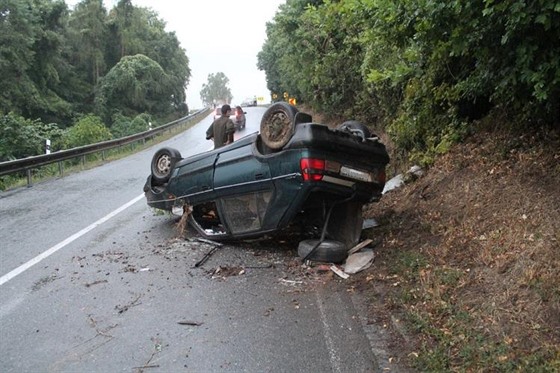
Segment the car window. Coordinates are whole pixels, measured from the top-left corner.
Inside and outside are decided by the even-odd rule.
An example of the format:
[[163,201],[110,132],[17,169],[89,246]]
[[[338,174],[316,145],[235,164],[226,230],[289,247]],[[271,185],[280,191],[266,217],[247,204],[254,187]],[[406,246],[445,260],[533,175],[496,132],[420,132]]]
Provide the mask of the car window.
[[269,191],[263,191],[239,196],[227,197],[222,200],[225,213],[225,218],[229,227],[233,234],[253,231],[261,229],[262,225],[268,206],[270,202],[272,193]]
[[203,230],[205,234],[209,236],[214,235],[222,235],[226,233],[224,227],[220,218],[216,203],[212,201],[213,202],[209,202],[193,206],[193,210],[191,213],[191,217],[198,226]]

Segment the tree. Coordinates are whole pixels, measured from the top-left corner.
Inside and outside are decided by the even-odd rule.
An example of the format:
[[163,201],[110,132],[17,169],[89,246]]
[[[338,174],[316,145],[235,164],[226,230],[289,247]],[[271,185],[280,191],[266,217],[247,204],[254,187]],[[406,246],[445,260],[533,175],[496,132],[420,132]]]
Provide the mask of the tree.
[[113,115],[119,112],[128,117],[133,117],[144,112],[154,115],[166,115],[172,110],[171,99],[173,92],[169,77],[158,63],[144,55],[124,56],[119,63],[109,71],[105,77],[101,80],[96,97],[97,112],[107,123],[111,123]]
[[61,82],[59,73],[62,59],[61,50],[64,41],[62,36],[67,8],[63,2],[46,0],[23,0],[19,1],[11,0],[5,0],[0,6],[0,63],[3,72],[0,78],[0,108],[4,114],[12,111],[26,117],[35,118],[40,117],[45,120],[53,120],[57,118],[68,118],[70,114],[70,105],[59,94]]
[[3,114],[13,111],[21,114],[23,105],[25,100],[30,100],[32,95],[36,95],[36,89],[28,71],[34,59],[33,45],[35,38],[37,17],[28,2],[16,0],[6,0],[0,4],[0,64],[2,71],[0,78],[0,108]]
[[110,27],[111,39],[120,41],[114,45],[108,44],[107,55],[111,65],[115,65],[123,56],[128,55],[142,54],[157,62],[167,74],[172,93],[170,99],[173,106],[177,112],[184,113],[186,96],[185,90],[191,75],[189,61],[174,32],[165,32],[165,22],[158,18],[157,13],[148,8],[134,7],[129,0],[121,0],[115,8],[109,14],[108,22]]
[[230,103],[233,97],[230,90],[228,86],[229,80],[222,71],[217,73],[208,75],[208,80],[207,84],[204,84],[200,93],[200,96],[203,103],[208,106]]
[[75,66],[83,69],[88,82],[94,87],[100,78],[106,73],[104,48],[108,41],[108,29],[106,23],[107,12],[103,4],[103,0],[84,0],[77,4],[74,11],[71,15],[69,22],[70,35],[70,43],[75,51],[72,57],[72,62]]

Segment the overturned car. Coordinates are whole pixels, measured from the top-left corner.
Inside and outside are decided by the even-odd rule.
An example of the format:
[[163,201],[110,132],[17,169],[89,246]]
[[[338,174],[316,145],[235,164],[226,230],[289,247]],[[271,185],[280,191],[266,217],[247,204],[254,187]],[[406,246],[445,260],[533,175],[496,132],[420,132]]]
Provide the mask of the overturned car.
[[259,132],[248,135],[226,146],[186,158],[173,148],[161,148],[154,154],[151,164],[151,172],[143,189],[149,206],[181,214],[188,213],[188,221],[203,237],[218,241],[252,238],[274,233],[294,225],[304,228],[306,232],[315,232],[315,237],[300,244],[300,256],[302,249],[306,258],[320,260],[323,255],[327,261],[341,261],[346,257],[345,253],[359,240],[362,224],[362,205],[380,200],[385,182],[385,169],[389,159],[385,146],[361,123],[354,121],[345,122],[333,129],[323,124],[314,123],[309,115],[284,102],[272,104],[263,115]]

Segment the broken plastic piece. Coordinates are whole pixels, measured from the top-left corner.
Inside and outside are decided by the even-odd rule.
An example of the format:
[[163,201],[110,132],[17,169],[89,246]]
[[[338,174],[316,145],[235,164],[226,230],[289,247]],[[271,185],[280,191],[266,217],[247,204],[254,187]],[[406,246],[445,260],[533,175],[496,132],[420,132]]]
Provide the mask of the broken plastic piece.
[[336,274],[340,277],[344,279],[346,279],[350,276],[348,274],[343,271],[335,265],[331,265],[330,269]]
[[343,266],[344,272],[348,274],[354,274],[364,270],[368,268],[372,265],[374,258],[374,254],[373,250],[362,250],[364,251],[354,253],[347,258]]

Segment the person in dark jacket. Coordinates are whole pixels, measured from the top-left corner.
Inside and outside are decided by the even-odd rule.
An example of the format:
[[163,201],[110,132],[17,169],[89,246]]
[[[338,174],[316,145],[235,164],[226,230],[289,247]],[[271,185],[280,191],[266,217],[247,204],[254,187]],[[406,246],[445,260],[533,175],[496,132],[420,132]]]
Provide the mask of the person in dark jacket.
[[229,117],[231,114],[231,107],[226,104],[221,107],[221,116],[215,120],[213,122],[210,126],[206,132],[206,140],[213,139],[214,143],[214,148],[216,149],[233,142],[233,135],[235,131],[235,127],[233,121]]

